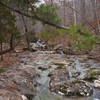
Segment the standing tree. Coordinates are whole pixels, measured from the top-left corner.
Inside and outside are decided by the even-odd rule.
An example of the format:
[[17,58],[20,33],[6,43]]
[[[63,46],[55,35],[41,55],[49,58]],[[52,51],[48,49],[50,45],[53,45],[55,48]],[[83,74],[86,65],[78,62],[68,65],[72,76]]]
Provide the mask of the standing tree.
[[[0,53],[1,57],[1,60],[3,60],[3,55],[4,53],[9,51],[12,50],[13,50],[13,43],[14,35],[15,37],[18,33],[17,29],[15,25],[15,16],[9,11],[10,10],[4,7],[5,6],[0,5],[0,39],[1,49]],[[3,51],[3,43],[9,43],[10,45],[10,49],[6,50]],[[9,42],[10,39],[10,44]]]
[[56,25],[60,22],[60,20],[57,16],[56,9],[57,11],[56,7],[55,7],[52,5],[43,5],[37,6],[38,4],[38,0],[7,0],[4,2],[8,2],[6,3],[11,7],[13,8],[11,10],[15,11],[14,8],[17,7],[15,8],[19,10],[16,12],[20,13],[19,12],[24,12],[25,14],[26,15],[19,13],[21,14],[24,26],[25,32],[24,36],[25,35],[26,36],[27,46],[29,50],[30,48],[30,43],[28,31],[29,30],[26,24],[27,24],[26,19],[25,21],[25,16],[30,15],[35,17],[33,18],[37,18],[35,19],[31,19],[32,20],[34,21],[32,22],[36,21],[36,19],[41,21],[44,25],[45,23],[56,27],[63,28]]

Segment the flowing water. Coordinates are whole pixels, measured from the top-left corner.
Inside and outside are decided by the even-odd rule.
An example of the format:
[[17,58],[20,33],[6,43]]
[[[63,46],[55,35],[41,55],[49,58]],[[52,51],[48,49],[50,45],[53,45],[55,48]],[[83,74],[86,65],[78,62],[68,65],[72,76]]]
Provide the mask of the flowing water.
[[[82,98],[78,97],[72,97],[68,98],[70,97],[65,97],[58,95],[54,93],[51,93],[49,89],[49,85],[50,77],[49,79],[48,74],[56,68],[56,66],[50,67],[49,66],[46,70],[42,70],[38,68],[41,66],[41,67],[48,66],[51,62],[52,64],[52,58],[49,58],[51,59],[45,60],[41,61],[43,60],[37,62],[33,64],[33,69],[34,69],[40,73],[40,78],[39,76],[36,80],[37,84],[37,90],[36,94],[33,98],[33,100],[100,100],[100,90],[98,90],[94,89],[94,95],[90,97],[80,97]],[[81,60],[84,59],[84,56],[79,57],[79,58],[74,56],[70,56],[69,59],[72,60],[73,60],[73,65],[75,68],[75,70],[79,71],[81,73],[80,77],[83,77],[84,75],[84,71],[87,70],[87,67],[82,67],[87,65],[89,65],[87,64],[91,65],[91,67],[95,68],[100,67],[100,65],[95,62],[96,61],[90,60],[82,62],[80,60],[81,57]],[[71,74],[70,72],[70,76],[71,78]]]

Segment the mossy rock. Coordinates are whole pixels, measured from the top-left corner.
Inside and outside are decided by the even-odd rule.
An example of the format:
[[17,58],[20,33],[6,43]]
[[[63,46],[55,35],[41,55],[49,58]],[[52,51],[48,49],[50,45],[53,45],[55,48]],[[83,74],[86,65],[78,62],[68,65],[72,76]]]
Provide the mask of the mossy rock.
[[100,71],[96,71],[98,72],[91,72],[90,75],[92,76],[96,76],[100,75]]
[[0,68],[0,74],[6,71],[5,70],[4,68]]
[[75,79],[77,77],[82,73],[80,72],[74,72],[76,73],[72,73],[72,75]]
[[34,95],[32,94],[25,94],[25,96],[29,99],[27,100],[32,100]]
[[59,69],[66,69],[66,66],[62,65],[60,65],[56,68]]
[[87,76],[87,77],[84,78],[84,80],[92,82],[97,79],[98,79],[98,78],[100,75],[100,71],[91,71],[93,72],[89,72]]
[[55,65],[60,66],[65,66],[65,64],[61,63],[54,63]]
[[91,86],[84,81],[76,80],[72,80],[74,81],[70,81],[63,83],[62,82],[59,86],[59,88],[55,89],[54,88],[54,92],[55,92],[61,95],[66,96],[89,96],[93,94],[93,90]]

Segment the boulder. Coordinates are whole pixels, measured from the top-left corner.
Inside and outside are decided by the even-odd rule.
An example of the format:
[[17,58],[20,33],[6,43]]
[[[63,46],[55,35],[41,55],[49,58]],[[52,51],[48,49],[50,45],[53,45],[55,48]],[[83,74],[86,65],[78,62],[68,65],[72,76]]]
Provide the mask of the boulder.
[[42,41],[39,40],[35,43],[30,43],[30,45],[33,50],[44,49],[46,48],[46,44]]
[[[51,85],[50,88],[51,91],[64,96],[89,96],[93,94],[93,90],[91,86],[84,81],[80,80],[69,81],[69,80],[65,82],[61,82],[54,84],[56,85],[52,87]],[[56,88],[53,88],[54,87]]]
[[94,80],[98,80],[98,79],[100,76],[100,69],[98,68],[90,68],[90,69],[86,71],[86,73],[84,77],[84,80],[88,81],[92,81],[93,83]]
[[73,55],[74,53],[69,47],[65,47],[63,44],[59,44],[54,47],[54,51],[56,51],[56,53],[62,54]]
[[100,79],[96,80],[94,82],[94,87],[96,88],[100,88]]

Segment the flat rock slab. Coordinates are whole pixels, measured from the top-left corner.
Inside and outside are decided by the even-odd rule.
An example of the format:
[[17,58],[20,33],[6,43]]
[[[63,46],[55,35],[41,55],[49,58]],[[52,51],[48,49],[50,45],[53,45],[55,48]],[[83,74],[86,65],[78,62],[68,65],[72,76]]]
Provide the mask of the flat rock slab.
[[[0,74],[0,89],[2,89],[4,90],[0,90],[0,100],[28,100],[24,98],[27,98],[23,95],[29,94],[32,93],[30,94],[35,94],[36,89],[35,84],[36,84],[35,81],[33,83],[33,79],[37,77],[39,74],[31,67],[19,65],[20,66],[16,65],[15,67],[11,68],[9,68],[4,72]],[[14,92],[11,91],[18,91],[13,93]]]
[[12,92],[7,90],[1,89],[0,92],[0,100],[28,100],[27,97],[26,97],[23,95],[22,95],[15,91]]

